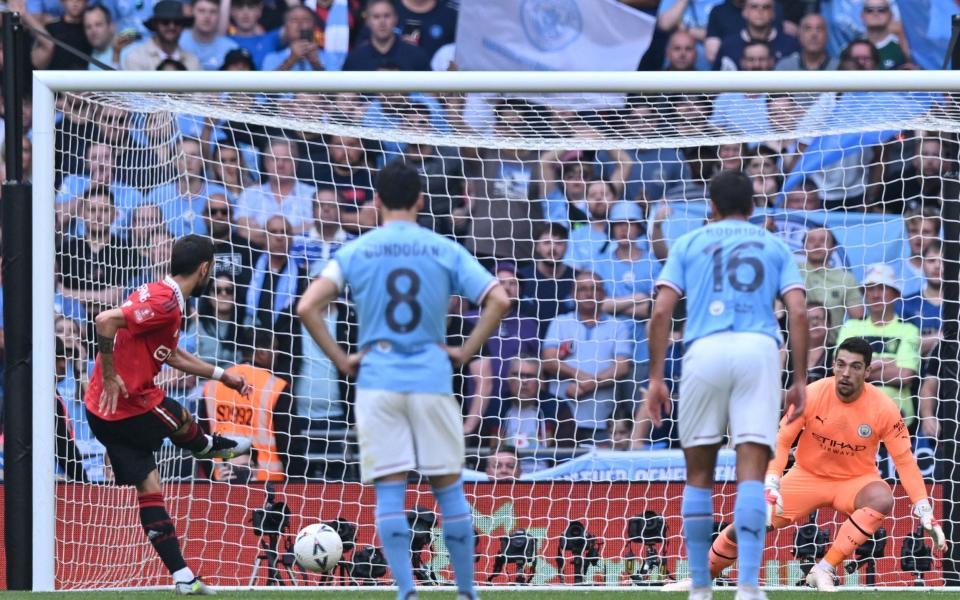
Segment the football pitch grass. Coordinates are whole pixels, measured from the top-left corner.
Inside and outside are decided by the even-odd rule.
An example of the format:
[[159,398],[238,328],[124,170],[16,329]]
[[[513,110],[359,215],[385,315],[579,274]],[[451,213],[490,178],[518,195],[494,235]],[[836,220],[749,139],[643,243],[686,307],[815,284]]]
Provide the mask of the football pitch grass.
[[[591,600],[679,600],[688,597],[685,592],[667,593],[642,589],[614,590],[571,588],[567,589],[535,590],[480,590],[484,600],[563,600],[567,598],[583,598]],[[319,600],[395,600],[397,593],[390,591],[377,591],[360,589],[347,591],[315,589],[266,591],[258,590],[221,590],[216,597],[243,600],[304,600],[308,598]],[[0,600],[54,599],[91,600],[131,599],[136,600],[167,600],[178,597],[171,591],[65,592],[37,594],[26,592],[0,592]],[[940,591],[935,588],[917,589],[923,596],[904,590],[879,593],[875,591],[843,591],[829,595],[830,600],[866,600],[870,598],[926,598],[960,600],[960,591]],[[808,589],[767,591],[770,600],[812,600],[817,592]],[[453,600],[455,596],[451,591],[427,591],[421,591],[421,597],[427,600]],[[713,593],[716,600],[734,600],[733,590]]]

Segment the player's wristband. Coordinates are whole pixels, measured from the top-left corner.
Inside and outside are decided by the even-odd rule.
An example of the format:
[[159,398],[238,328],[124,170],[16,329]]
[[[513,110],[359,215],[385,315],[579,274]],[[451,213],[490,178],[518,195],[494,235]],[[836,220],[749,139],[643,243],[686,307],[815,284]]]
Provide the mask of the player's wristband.
[[224,374],[224,369],[218,366],[215,366],[212,374],[211,379],[219,381],[221,380]]

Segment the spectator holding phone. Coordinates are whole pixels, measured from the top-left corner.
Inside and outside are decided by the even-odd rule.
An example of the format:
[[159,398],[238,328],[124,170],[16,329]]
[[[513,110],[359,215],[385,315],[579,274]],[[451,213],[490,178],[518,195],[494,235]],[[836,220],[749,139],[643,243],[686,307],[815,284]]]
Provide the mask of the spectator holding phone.
[[283,37],[289,41],[288,48],[267,54],[263,59],[262,70],[267,71],[321,71],[326,69],[321,60],[320,51],[315,39],[316,25],[316,18],[313,12],[305,6],[299,5],[289,8],[284,18]]

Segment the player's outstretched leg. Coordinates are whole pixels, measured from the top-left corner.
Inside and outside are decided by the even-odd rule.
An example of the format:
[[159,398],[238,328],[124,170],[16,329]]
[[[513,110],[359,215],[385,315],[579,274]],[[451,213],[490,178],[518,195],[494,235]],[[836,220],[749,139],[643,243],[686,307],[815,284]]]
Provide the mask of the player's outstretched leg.
[[466,499],[462,479],[458,475],[433,478],[433,491],[439,505],[443,521],[443,537],[449,551],[458,590],[458,599],[475,600],[476,596],[474,589],[474,570],[475,542],[471,509]]
[[205,585],[186,564],[183,558],[173,522],[166,509],[159,481],[159,473],[155,469],[137,488],[140,520],[147,538],[174,579],[175,591],[181,595],[215,595],[214,591]]
[[166,398],[163,403],[152,410],[156,416],[173,430],[169,435],[169,439],[175,446],[192,452],[196,459],[207,460],[218,458],[228,460],[249,453],[252,445],[251,439],[217,434],[209,435],[205,434],[186,409],[174,401]]
[[376,526],[391,573],[398,588],[398,600],[408,600],[416,595],[414,583],[411,550],[411,534],[405,511],[406,474],[400,480],[379,479],[375,482],[376,498]]

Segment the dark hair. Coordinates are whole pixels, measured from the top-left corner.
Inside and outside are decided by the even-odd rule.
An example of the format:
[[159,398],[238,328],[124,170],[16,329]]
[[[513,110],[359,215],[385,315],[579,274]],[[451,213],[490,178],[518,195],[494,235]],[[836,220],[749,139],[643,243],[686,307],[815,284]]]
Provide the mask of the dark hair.
[[95,197],[107,197],[112,207],[115,203],[115,198],[109,186],[105,185],[95,185],[87,188],[84,192],[81,199],[85,201]]
[[768,55],[772,60],[774,57],[774,53],[772,50],[771,46],[768,42],[761,40],[751,40],[744,45],[741,52],[741,56],[746,49],[750,47],[757,46],[763,46],[767,51]]
[[871,50],[872,58],[874,62],[875,68],[881,68],[882,60],[880,53],[876,46],[869,40],[865,38],[859,38],[851,41],[842,49],[839,59],[839,63],[843,63],[851,60],[850,54],[853,47],[857,45],[867,45]]
[[753,206],[753,188],[751,180],[740,170],[726,170],[718,173],[710,180],[709,188],[710,198],[716,206],[720,217],[736,214],[737,215],[750,216]]
[[106,21],[108,25],[112,23],[112,16],[110,12],[103,6],[99,4],[95,4],[97,5],[87,6],[83,12],[83,16],[89,13],[97,11],[102,12]]
[[180,71],[187,71],[188,69],[185,64],[180,61],[170,58],[166,58],[159,63],[156,69],[158,71],[162,71],[167,70],[167,67],[173,67],[173,70]]
[[872,362],[873,350],[868,341],[861,337],[850,337],[841,342],[837,348],[837,355],[841,351],[845,351],[861,355],[866,365],[868,365]]
[[400,160],[393,160],[385,165],[378,174],[375,186],[376,192],[385,207],[392,210],[404,210],[411,209],[416,203],[422,188],[421,176],[416,169]]
[[561,224],[556,222],[548,222],[539,228],[534,238],[536,240],[545,235],[565,240],[569,240],[569,232],[568,228]]
[[806,301],[806,309],[823,309],[825,316],[825,324],[828,330],[831,328],[831,313],[829,309],[822,303],[817,301],[811,300]]
[[214,250],[212,241],[208,238],[194,234],[190,234],[177,239],[174,243],[171,253],[170,272],[171,276],[182,276],[194,274],[202,263],[213,261],[214,257]]
[[942,243],[939,238],[935,238],[929,240],[926,247],[923,252],[922,256],[925,257],[929,254],[933,252],[942,252]]

